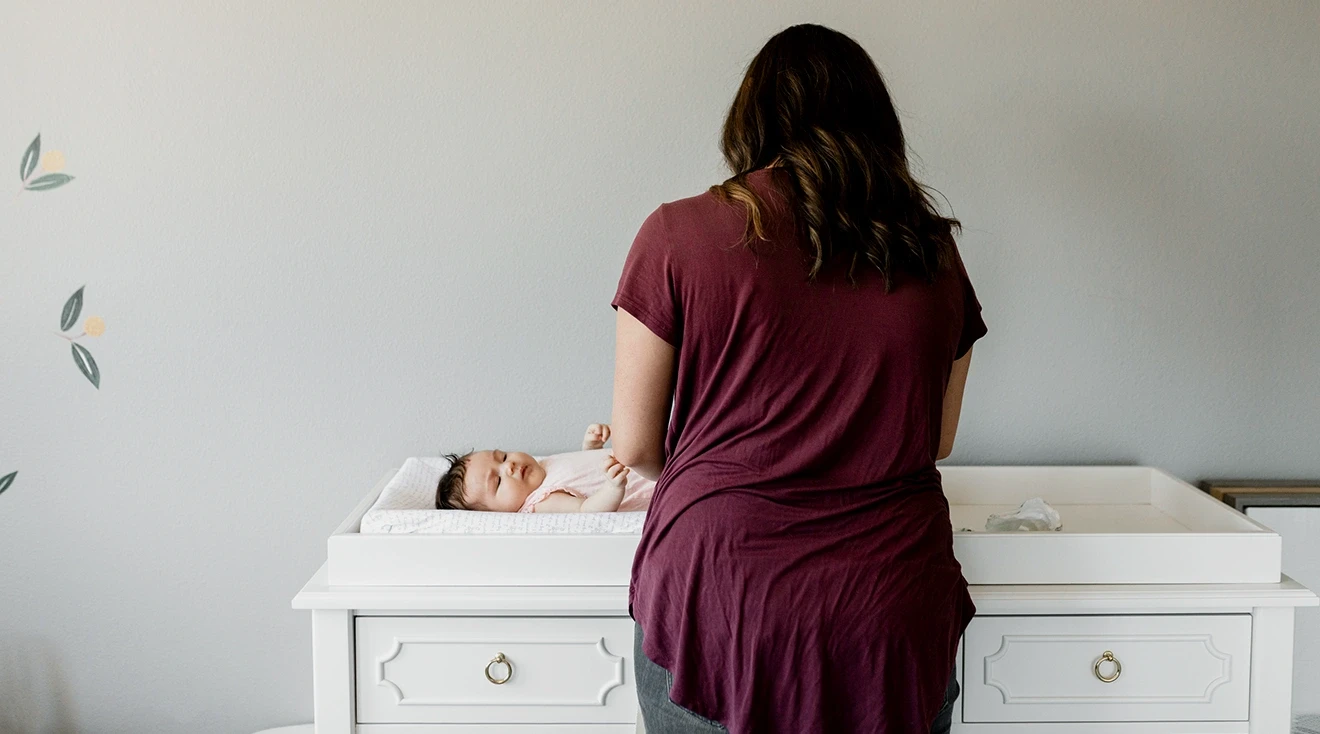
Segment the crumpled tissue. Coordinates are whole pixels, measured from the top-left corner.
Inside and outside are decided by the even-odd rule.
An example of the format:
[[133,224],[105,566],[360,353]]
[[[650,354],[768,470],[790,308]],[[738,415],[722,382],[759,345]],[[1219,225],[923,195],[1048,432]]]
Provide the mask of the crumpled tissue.
[[1007,513],[990,515],[986,522],[986,531],[1038,531],[1042,530],[1055,531],[1060,530],[1062,526],[1059,513],[1041,498],[1035,497],[1024,501],[1017,510]]

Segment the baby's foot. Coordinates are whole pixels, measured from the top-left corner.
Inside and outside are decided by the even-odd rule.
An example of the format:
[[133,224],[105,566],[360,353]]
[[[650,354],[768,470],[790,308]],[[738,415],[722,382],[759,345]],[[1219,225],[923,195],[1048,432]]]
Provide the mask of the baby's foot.
[[605,443],[610,437],[610,428],[609,424],[601,424],[597,423],[589,425],[585,433],[582,446],[583,450],[593,450],[603,448]]
[[606,473],[612,484],[619,489],[626,489],[627,483],[627,479],[630,469],[621,463],[614,457],[610,456],[607,463],[606,469]]

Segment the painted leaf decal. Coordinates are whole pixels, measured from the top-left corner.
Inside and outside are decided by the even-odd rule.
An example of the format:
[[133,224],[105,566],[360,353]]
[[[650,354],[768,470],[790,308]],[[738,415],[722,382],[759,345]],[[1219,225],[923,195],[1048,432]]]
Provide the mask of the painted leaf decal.
[[78,289],[66,302],[63,308],[60,325],[62,331],[68,331],[73,325],[77,323],[83,304],[83,294],[85,286]]
[[20,167],[20,180],[25,182],[35,169],[39,158],[41,145],[40,142],[40,134],[38,134],[31,143],[24,154]]
[[98,366],[89,351],[79,344],[73,342],[72,347],[74,360],[81,371],[93,385],[99,389],[99,385],[100,375]]
[[63,185],[73,180],[73,177],[62,173],[50,173],[37,178],[27,184],[26,189],[32,191],[40,191],[53,189]]
[[8,474],[0,478],[0,493],[2,493],[10,487],[17,475],[17,471]]

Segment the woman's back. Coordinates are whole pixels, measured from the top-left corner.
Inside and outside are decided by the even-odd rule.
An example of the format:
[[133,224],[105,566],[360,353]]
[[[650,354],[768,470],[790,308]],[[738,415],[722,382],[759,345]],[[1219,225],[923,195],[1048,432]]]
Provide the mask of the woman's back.
[[838,263],[807,281],[808,257],[795,227],[784,170],[759,169],[746,179],[767,204],[763,221],[768,241],[741,246],[747,213],[709,193],[663,205],[648,218],[633,245],[613,302],[677,348],[673,411],[665,445],[665,459],[634,566],[631,611],[646,631],[646,655],[674,674],[673,700],[736,731],[922,731],[939,708],[959,636],[974,610],[952,550],[952,531],[935,464],[944,394],[950,367],[986,329],[960,260],[930,283],[897,272],[887,294],[877,272],[859,267],[855,289]]

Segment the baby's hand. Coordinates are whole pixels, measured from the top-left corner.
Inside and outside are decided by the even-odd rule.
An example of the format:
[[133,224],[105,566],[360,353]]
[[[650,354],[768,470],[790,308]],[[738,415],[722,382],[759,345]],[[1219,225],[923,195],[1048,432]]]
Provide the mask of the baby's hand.
[[597,424],[589,425],[583,439],[582,450],[593,450],[603,448],[605,442],[610,438],[610,428],[609,424]]
[[627,483],[627,479],[630,469],[621,463],[614,457],[610,455],[606,468],[606,473],[612,484],[619,489],[626,489]]
[[610,455],[605,470],[610,483],[580,502],[580,512],[613,512],[618,510],[624,497],[629,469]]

